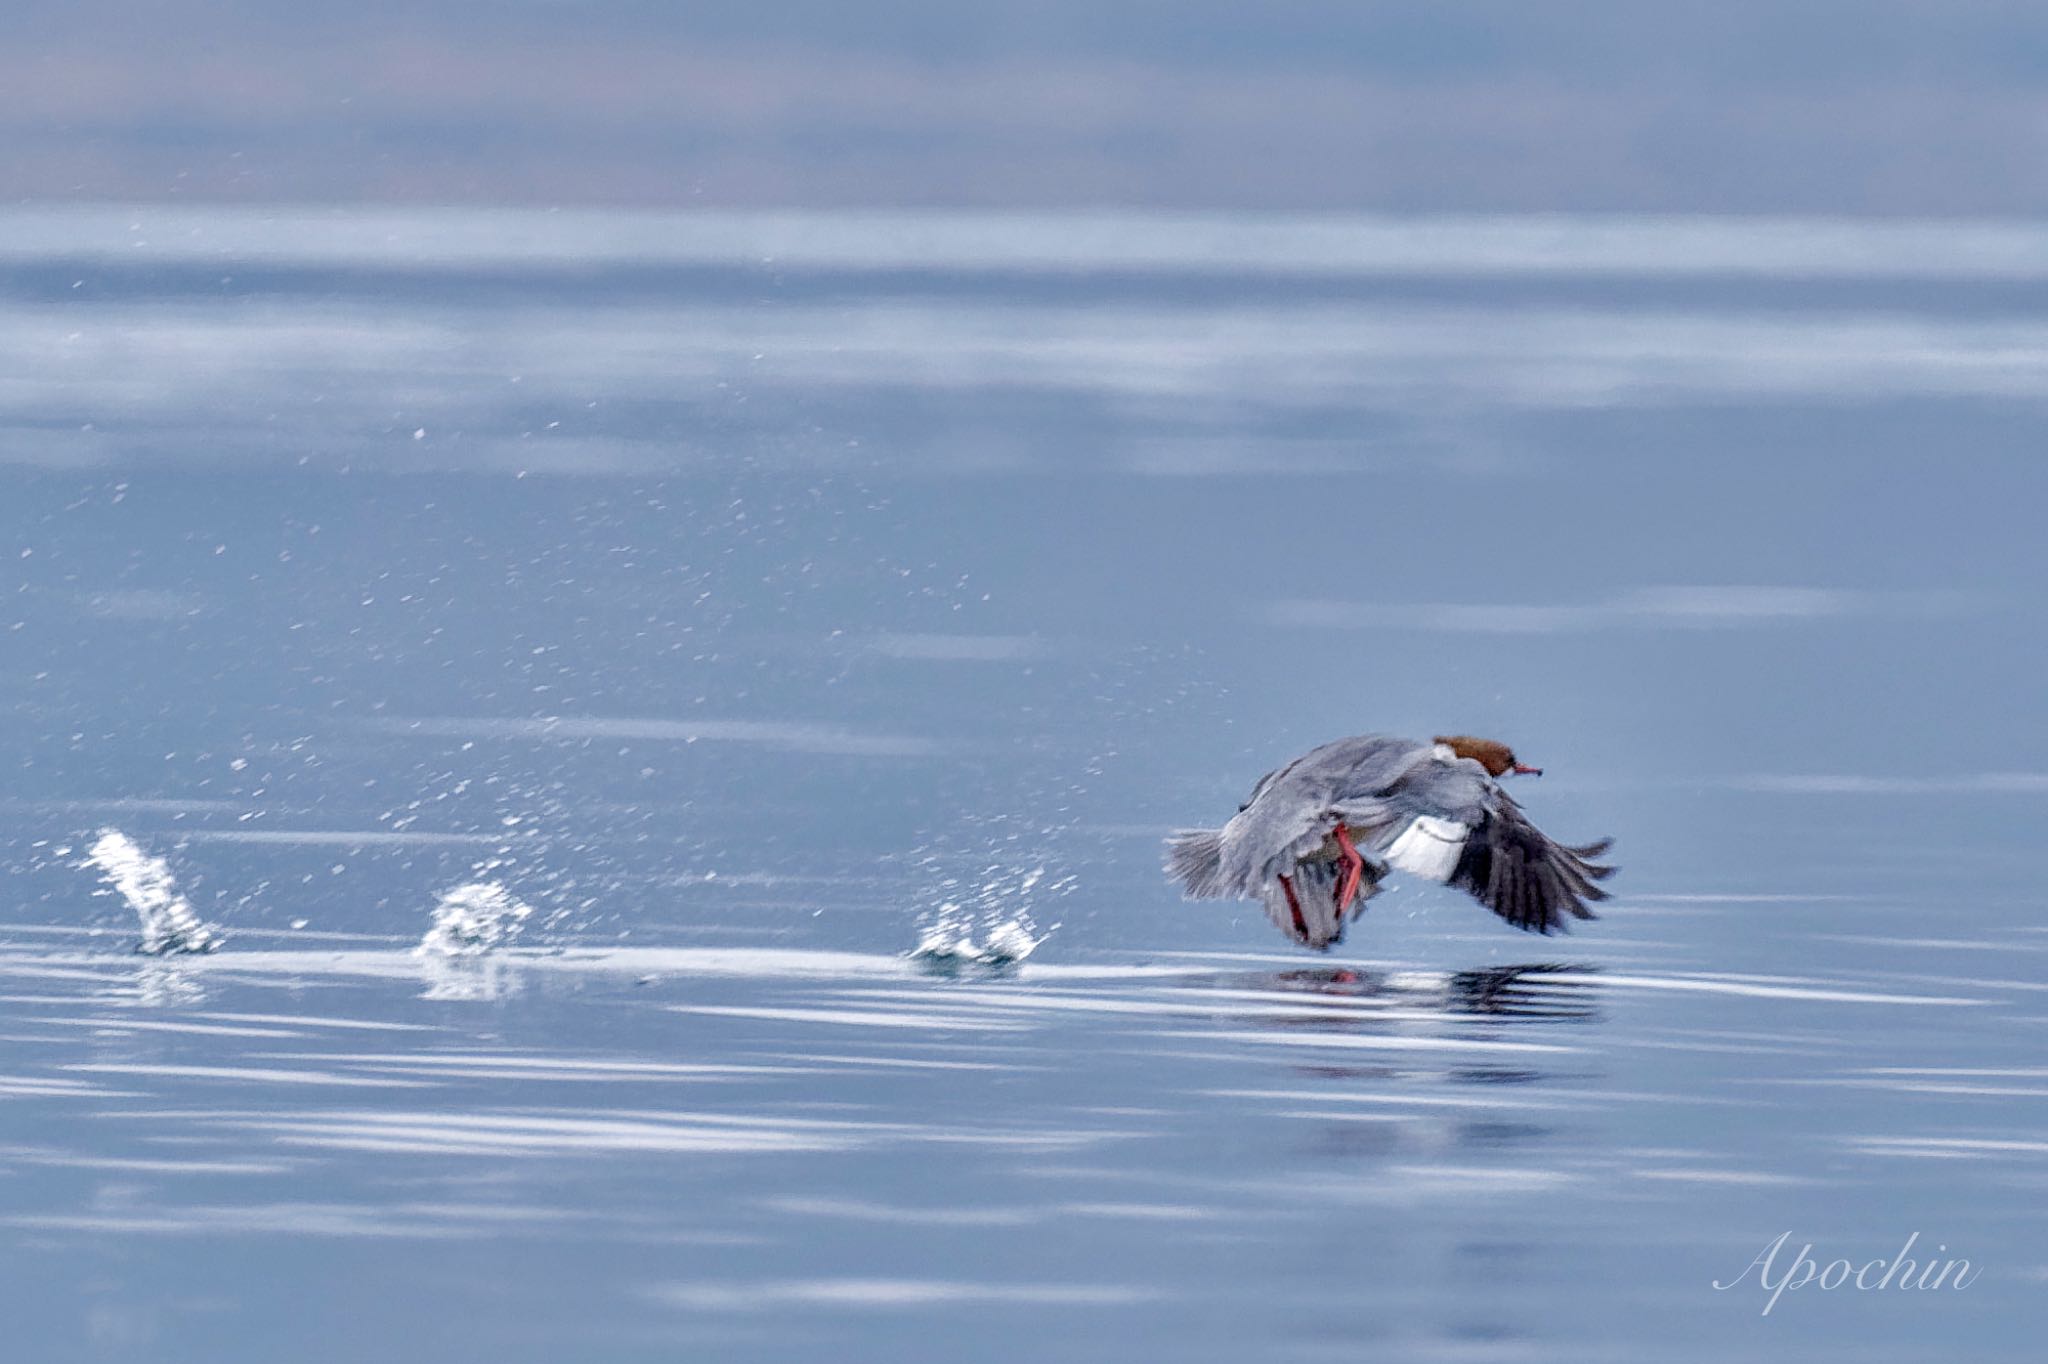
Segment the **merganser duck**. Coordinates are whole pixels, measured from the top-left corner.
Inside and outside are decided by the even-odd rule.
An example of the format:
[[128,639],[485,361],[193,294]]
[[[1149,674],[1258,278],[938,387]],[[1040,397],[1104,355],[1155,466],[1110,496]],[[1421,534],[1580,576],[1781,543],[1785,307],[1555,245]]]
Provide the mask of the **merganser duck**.
[[1508,773],[1541,775],[1541,770],[1521,763],[1506,744],[1470,736],[1439,736],[1429,743],[1380,735],[1361,735],[1321,745],[1261,778],[1239,811],[1221,830],[1177,830],[1167,841],[1166,870],[1190,899],[1258,898],[1277,927],[1299,944],[1322,951],[1341,941],[1347,915],[1356,919],[1391,868],[1460,887],[1516,928],[1547,934],[1596,917],[1586,902],[1609,898],[1599,885],[1615,868],[1594,862],[1613,845],[1608,839],[1577,847],[1555,843],[1535,827],[1497,781]]

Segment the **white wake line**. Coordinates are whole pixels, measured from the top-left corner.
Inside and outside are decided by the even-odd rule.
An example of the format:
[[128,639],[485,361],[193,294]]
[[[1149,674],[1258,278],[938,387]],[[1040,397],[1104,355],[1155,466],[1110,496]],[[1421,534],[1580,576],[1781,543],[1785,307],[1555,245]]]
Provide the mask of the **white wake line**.
[[[663,978],[703,977],[837,980],[862,979],[907,980],[929,976],[909,955],[777,948],[567,946],[499,948],[469,960],[438,958],[444,969],[490,969],[573,975],[627,974]],[[1994,1001],[1976,997],[1888,994],[1834,987],[1830,982],[1804,977],[1679,977],[1568,970],[1542,974],[1542,984],[1722,994],[1753,998],[1922,1006],[1981,1006]],[[413,980],[421,977],[421,962],[408,945],[400,949],[331,949],[233,950],[152,960],[181,972],[278,976],[346,976]],[[1217,958],[1242,962],[1302,964],[1299,958],[1241,956],[1237,954],[1168,953],[1182,963],[1074,964],[1031,961],[1011,967],[1005,978],[1023,983],[1061,981],[1164,981],[1212,976]],[[55,952],[0,948],[0,974],[85,969],[117,972],[132,969],[134,958],[103,953]],[[1198,1000],[1224,998],[1196,989]]]
[[1790,999],[1815,1001],[1935,1006],[1973,1006],[1987,1004],[1988,1000],[1964,997],[1896,995],[1800,986],[1757,984],[1728,980],[1668,978],[1600,973],[1579,975],[1558,974],[1546,978],[1552,982],[1563,981],[1628,989],[1706,992],[1757,998]]
[[[1613,973],[1595,968],[1547,969],[1530,977],[1531,985],[1677,991],[1738,995],[1747,997],[1837,1002],[1937,1006],[1976,1006],[1993,1002],[1983,998],[1878,993],[1837,987],[1823,978],[1763,975],[1661,976]],[[1403,984],[1414,990],[1447,985],[1457,972],[1446,970],[1400,970],[1391,962],[1354,962],[1354,969],[1383,974],[1387,985]],[[1160,955],[1181,959],[1238,965],[1303,965],[1302,958],[1273,954],[1169,952]],[[1397,977],[1415,977],[1403,982]]]
[[[842,980],[850,978],[913,979],[927,975],[910,957],[890,954],[760,948],[618,947],[591,948],[501,948],[468,960],[439,957],[434,963],[445,972],[468,968],[561,974]],[[391,950],[231,950],[199,956],[153,959],[154,964],[192,973],[283,977],[336,976],[415,980],[422,976],[422,961],[408,948]],[[1032,962],[1013,967],[1008,976],[1019,981],[1160,979],[1193,974],[1186,968],[1151,965],[1048,964]],[[18,969],[91,966],[113,971],[131,970],[135,959],[103,954],[0,952],[0,976]]]

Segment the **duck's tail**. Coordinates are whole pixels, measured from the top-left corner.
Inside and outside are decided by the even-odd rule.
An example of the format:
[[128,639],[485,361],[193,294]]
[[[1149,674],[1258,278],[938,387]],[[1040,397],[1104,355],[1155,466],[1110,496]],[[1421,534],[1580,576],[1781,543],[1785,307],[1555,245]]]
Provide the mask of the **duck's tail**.
[[1169,876],[1181,884],[1186,899],[1230,898],[1234,892],[1225,884],[1222,868],[1222,832],[1218,830],[1177,830],[1167,838],[1164,867]]

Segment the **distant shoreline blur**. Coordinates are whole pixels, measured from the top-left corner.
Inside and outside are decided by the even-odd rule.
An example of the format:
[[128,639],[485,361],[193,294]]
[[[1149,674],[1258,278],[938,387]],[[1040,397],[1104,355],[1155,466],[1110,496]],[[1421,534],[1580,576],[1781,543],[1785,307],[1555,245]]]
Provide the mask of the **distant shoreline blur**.
[[792,0],[757,8],[430,0],[322,15],[253,0],[164,0],[148,9],[24,0],[0,16],[0,184],[10,200],[756,208],[796,207],[1111,208],[1485,213],[1514,212],[2000,217],[2048,215],[2048,123],[2038,117],[2048,68],[2047,12],[1998,3],[1932,7],[1902,1],[1787,7],[1742,0],[1697,15],[1608,2],[1546,9],[1473,0],[1359,7],[1313,0],[1116,7],[1112,14],[1074,0],[964,8],[910,0],[846,8]]

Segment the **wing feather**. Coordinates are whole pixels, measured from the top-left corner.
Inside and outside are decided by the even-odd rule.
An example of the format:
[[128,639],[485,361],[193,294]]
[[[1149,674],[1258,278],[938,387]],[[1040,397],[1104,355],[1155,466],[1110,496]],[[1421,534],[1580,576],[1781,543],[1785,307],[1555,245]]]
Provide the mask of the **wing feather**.
[[1535,827],[1505,792],[1496,794],[1487,815],[1470,834],[1449,882],[1471,894],[1509,924],[1525,930],[1547,934],[1565,929],[1571,919],[1588,920],[1598,917],[1587,905],[1610,897],[1597,883],[1613,873],[1614,867],[1592,861],[1612,848],[1611,839],[1578,846],[1557,844]]

